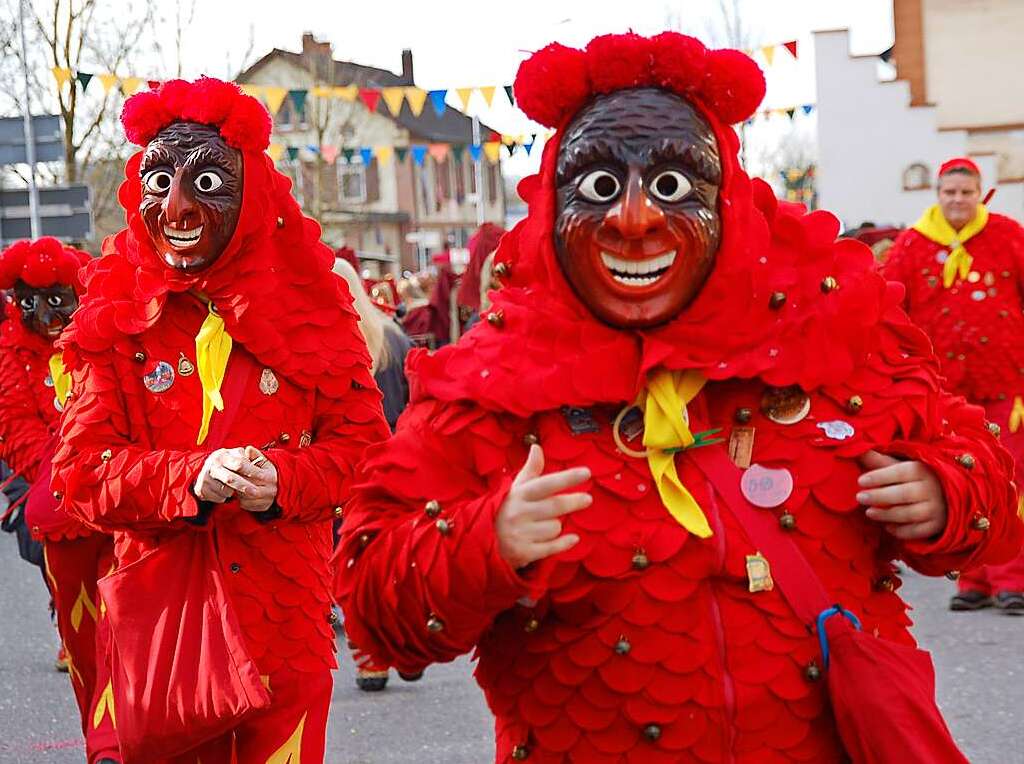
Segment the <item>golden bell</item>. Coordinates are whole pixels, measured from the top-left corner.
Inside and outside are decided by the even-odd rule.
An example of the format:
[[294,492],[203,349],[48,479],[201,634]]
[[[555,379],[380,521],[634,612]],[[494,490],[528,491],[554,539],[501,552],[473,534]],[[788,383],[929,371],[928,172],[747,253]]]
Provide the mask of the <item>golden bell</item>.
[[860,395],[852,395],[847,402],[847,409],[852,413],[857,413],[862,410],[864,403]]
[[424,510],[426,515],[431,518],[436,518],[440,514],[441,506],[437,500],[431,500],[425,503]]

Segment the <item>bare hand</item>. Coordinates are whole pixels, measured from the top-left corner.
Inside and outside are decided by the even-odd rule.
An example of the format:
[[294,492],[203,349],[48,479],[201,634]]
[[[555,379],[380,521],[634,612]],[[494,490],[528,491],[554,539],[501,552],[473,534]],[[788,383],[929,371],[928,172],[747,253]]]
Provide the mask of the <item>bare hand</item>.
[[237,497],[241,508],[251,512],[263,512],[272,505],[277,495],[277,471],[273,464],[255,448],[247,446],[243,448],[221,449],[212,452],[206,459],[195,484],[195,493],[202,500],[221,503]]
[[593,502],[589,493],[559,493],[591,479],[589,468],[580,467],[544,475],[544,457],[542,449],[536,444],[531,446],[526,462],[514,481],[510,490],[498,512],[495,525],[500,555],[514,568],[519,569],[533,562],[564,551],[578,543],[579,536],[571,533],[563,535],[560,517],[588,506]]
[[948,511],[942,485],[930,468],[920,461],[902,461],[875,451],[869,451],[860,458],[861,465],[870,470],[859,477],[858,484],[863,490],[857,494],[857,501],[867,507],[866,516],[871,520],[883,523],[887,532],[901,540],[925,539],[939,535],[946,529]]

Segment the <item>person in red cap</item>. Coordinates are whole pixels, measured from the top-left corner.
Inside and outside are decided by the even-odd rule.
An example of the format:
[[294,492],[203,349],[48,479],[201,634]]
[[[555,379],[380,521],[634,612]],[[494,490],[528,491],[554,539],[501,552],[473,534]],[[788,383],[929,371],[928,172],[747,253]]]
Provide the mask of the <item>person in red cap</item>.
[[[368,449],[346,516],[335,567],[348,633],[366,651],[407,672],[475,650],[476,676],[495,718],[497,762],[842,762],[854,740],[839,737],[818,636],[791,584],[816,587],[825,606],[811,617],[853,609],[872,644],[913,645],[892,559],[899,557],[927,575],[1012,557],[1023,538],[1008,458],[978,409],[942,392],[930,344],[899,307],[900,289],[875,274],[870,249],[852,240],[837,240],[837,219],[779,204],[767,185],[741,171],[734,124],[753,114],[764,94],[764,77],[751,59],[737,51],[707,49],[694,38],[668,32],[648,39],[634,34],[598,36],[581,51],[552,43],[522,64],[515,82],[517,103],[529,117],[554,129],[538,173],[519,186],[530,214],[502,239],[495,259],[503,284],[483,322],[452,347],[409,355],[412,400],[391,440]],[[923,716],[907,714],[905,735],[891,736],[890,746],[935,742],[916,726]],[[929,669],[921,670],[922,698],[933,698]],[[964,761],[956,756],[899,760]]]
[[[1024,228],[1011,218],[990,212],[981,200],[981,175],[978,166],[968,158],[954,158],[941,165],[938,177],[938,202],[927,209],[919,220],[897,238],[882,269],[886,278],[905,285],[904,305],[912,320],[930,336],[949,389],[984,407],[988,419],[1003,431],[1002,443],[1013,455],[1018,473],[1024,466],[1024,324]],[[960,572],[957,594],[951,599],[950,608],[959,612],[994,606],[1009,614],[1024,614],[1024,550],[1004,564],[973,566]]]
[[129,160],[119,195],[128,227],[104,242],[104,255],[85,270],[86,296],[60,343],[74,382],[55,459],[53,487],[69,514],[115,535],[118,571],[100,583],[113,637],[113,694],[122,753],[128,762],[322,762],[336,651],[328,576],[333,521],[347,497],[354,461],[366,445],[387,435],[366,349],[346,286],[331,273],[334,253],[319,241],[320,226],[303,215],[266,153],[272,121],[264,107],[233,84],[206,78],[194,82],[172,81],[128,99],[121,118],[128,139],[143,148]]
[[92,257],[51,237],[17,242],[0,254],[0,289],[9,290],[13,299],[6,304],[7,319],[0,327],[0,457],[32,485],[26,497],[25,521],[33,537],[43,542],[45,570],[73,690],[80,713],[89,764],[120,762],[112,708],[109,666],[105,660],[108,639],[105,619],[97,593],[97,580],[114,569],[113,541],[110,535],[95,530],[59,511],[50,489],[51,466],[59,421],[72,383],[55,344],[77,308],[82,286],[79,271]]

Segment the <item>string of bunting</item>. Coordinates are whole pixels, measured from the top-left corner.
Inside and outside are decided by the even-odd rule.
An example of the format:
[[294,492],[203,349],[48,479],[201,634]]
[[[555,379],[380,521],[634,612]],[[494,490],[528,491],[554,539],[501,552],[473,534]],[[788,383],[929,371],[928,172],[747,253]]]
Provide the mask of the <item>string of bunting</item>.
[[793,59],[798,59],[798,40],[792,40],[786,42],[766,45],[751,49],[747,49],[743,51],[749,56],[753,57],[758,54],[762,57],[768,66],[772,66],[775,60],[775,55],[778,48],[783,48],[791,55]]
[[798,114],[802,113],[805,117],[809,115],[817,108],[815,104],[810,103],[797,106],[774,108],[762,110],[751,117],[744,124],[749,125],[753,124],[758,118],[765,120],[779,116],[784,116],[791,120]]

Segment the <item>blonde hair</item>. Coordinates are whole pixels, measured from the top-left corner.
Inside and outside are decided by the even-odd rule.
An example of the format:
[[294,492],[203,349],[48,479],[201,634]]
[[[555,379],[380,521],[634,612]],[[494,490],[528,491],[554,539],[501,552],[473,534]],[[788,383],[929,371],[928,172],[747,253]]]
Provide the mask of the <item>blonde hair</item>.
[[361,279],[351,264],[342,259],[337,259],[333,268],[334,272],[346,282],[353,299],[353,305],[360,317],[359,326],[367,345],[372,361],[371,371],[375,373],[387,367],[391,361],[388,344],[385,340],[385,333],[390,330],[390,321],[372,302],[366,292]]

